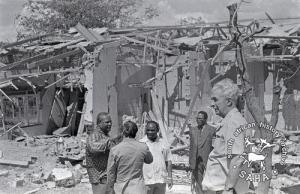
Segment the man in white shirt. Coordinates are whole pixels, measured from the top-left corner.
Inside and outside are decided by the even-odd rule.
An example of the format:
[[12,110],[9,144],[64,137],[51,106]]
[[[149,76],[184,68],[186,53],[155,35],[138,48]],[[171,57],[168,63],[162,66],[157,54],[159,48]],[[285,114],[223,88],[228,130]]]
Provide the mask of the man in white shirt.
[[143,173],[147,190],[147,194],[165,194],[166,190],[166,183],[170,189],[173,186],[172,173],[172,155],[169,146],[164,143],[162,139],[158,136],[159,126],[157,122],[153,121],[149,121],[146,125],[145,130],[146,136],[139,141],[146,143],[149,149],[153,156],[153,162],[150,164],[144,164],[143,169]]
[[[230,79],[226,78],[215,84],[212,90],[213,107],[217,115],[221,116],[223,119],[220,127],[216,131],[216,138],[213,145],[213,149],[209,155],[205,173],[202,183],[203,190],[209,192],[213,191],[217,193],[228,194],[243,194],[248,192],[248,184],[244,179],[240,179],[238,175],[242,167],[243,160],[240,156],[244,151],[244,138],[246,134],[242,133],[237,136],[234,135],[235,130],[248,123],[246,121],[236,107],[237,100],[239,91],[237,85]],[[229,149],[228,145],[230,145],[230,149]]]

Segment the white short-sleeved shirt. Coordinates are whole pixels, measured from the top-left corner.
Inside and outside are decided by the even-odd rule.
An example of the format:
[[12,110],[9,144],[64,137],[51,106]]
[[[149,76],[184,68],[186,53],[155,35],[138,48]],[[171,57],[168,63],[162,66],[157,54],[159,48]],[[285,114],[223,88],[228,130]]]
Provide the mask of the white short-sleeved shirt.
[[146,143],[149,148],[149,149],[153,156],[153,162],[150,164],[144,164],[143,169],[143,173],[146,185],[154,184],[159,183],[166,183],[166,178],[168,175],[165,161],[172,161],[172,155],[169,146],[164,143],[162,139],[158,137],[154,142],[153,142],[146,137],[148,136],[146,136],[139,141],[142,142]]
[[[202,181],[203,190],[220,191],[225,189],[225,183],[229,170],[229,165],[227,161],[228,155],[241,155],[244,151],[244,134],[242,133],[237,136],[233,136],[236,129],[240,128],[241,125],[245,125],[247,123],[245,119],[238,110],[234,108],[226,115],[222,121],[221,126],[217,130],[216,134],[216,138],[213,144],[213,149],[209,156],[203,182]],[[230,148],[228,144],[229,139],[232,143],[232,138],[235,142],[231,144]]]

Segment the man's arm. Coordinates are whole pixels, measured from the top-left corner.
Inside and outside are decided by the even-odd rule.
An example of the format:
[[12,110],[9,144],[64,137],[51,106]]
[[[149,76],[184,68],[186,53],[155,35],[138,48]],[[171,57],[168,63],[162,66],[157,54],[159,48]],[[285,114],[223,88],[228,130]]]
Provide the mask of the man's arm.
[[166,164],[168,175],[167,181],[169,189],[171,189],[173,185],[172,170],[172,157],[173,159],[171,151],[168,147],[165,151],[164,156]]
[[109,155],[107,169],[107,184],[108,188],[114,189],[113,188],[114,184],[116,181],[117,176],[116,172],[117,174],[117,169],[116,158],[112,150]]
[[166,163],[168,175],[167,180],[168,186],[170,190],[173,186],[172,170],[172,161],[167,161]]
[[87,149],[92,153],[99,153],[108,151],[111,147],[115,145],[115,144],[110,138],[106,137],[96,134],[92,134],[88,136],[87,143]]
[[153,162],[153,157],[147,145],[145,143],[146,149],[146,150],[144,162],[147,164],[149,164]]
[[230,190],[228,189],[234,188],[237,183],[239,177],[239,173],[240,173],[243,161],[243,159],[237,155],[232,155],[232,158],[228,159],[227,158],[229,165],[229,171],[225,184],[225,190]]

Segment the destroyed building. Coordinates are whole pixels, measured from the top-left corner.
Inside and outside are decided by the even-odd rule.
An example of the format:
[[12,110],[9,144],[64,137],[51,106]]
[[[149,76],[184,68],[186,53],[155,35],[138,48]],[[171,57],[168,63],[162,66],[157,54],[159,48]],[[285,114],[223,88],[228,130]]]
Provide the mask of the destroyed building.
[[[110,29],[104,28],[88,29],[80,24],[65,33],[53,33],[27,39],[5,45],[0,49],[1,73],[0,91],[1,95],[1,139],[15,140],[20,137],[37,137],[45,135],[70,135],[79,137],[93,127],[98,112],[109,112],[113,121],[112,134],[117,135],[124,115],[134,116],[142,127],[146,120],[157,120],[160,126],[162,135],[171,145],[174,153],[188,148],[188,140],[184,134],[188,129],[189,120],[200,109],[209,112],[209,123],[214,124],[219,120],[210,107],[210,89],[213,84],[227,76],[243,87],[240,70],[247,69],[248,81],[253,90],[253,97],[260,109],[255,113],[272,121],[274,110],[277,115],[276,127],[289,137],[293,137],[295,142],[299,143],[298,131],[300,126],[299,74],[299,39],[300,27],[296,25],[266,25],[257,21],[239,23],[239,32],[234,32],[234,26],[226,24],[205,24],[189,26],[155,26],[120,29]],[[273,90],[279,83],[286,88],[280,95],[283,100],[275,102]],[[250,111],[244,108],[245,99],[241,98],[240,107],[249,122],[255,120]],[[179,155],[174,164],[188,163]],[[299,160],[290,156],[292,165],[300,165]],[[240,67],[242,59],[247,66]],[[299,150],[295,148],[292,152],[297,155]]]

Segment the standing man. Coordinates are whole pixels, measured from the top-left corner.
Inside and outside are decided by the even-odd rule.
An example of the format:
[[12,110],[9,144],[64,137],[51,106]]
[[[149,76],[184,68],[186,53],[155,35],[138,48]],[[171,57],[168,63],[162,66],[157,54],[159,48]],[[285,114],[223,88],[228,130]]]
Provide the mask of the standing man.
[[159,124],[154,121],[148,121],[145,127],[146,136],[139,141],[145,143],[146,143],[149,149],[153,156],[153,162],[150,164],[144,164],[143,172],[147,189],[147,194],[165,194],[166,190],[166,183],[168,183],[168,188],[172,188],[173,184],[172,175],[172,156],[171,152],[169,148],[158,135],[159,129]]
[[143,177],[143,171],[142,173],[144,163],[148,164],[153,161],[153,157],[146,144],[136,141],[135,138],[138,128],[136,124],[132,121],[128,121],[124,123],[123,133],[124,137],[122,142],[116,146],[112,148],[109,157],[107,169],[108,177],[108,187],[113,188],[116,194],[146,194],[146,189]]
[[113,192],[108,189],[106,185],[107,181],[107,176],[106,171],[109,152],[112,147],[118,143],[120,137],[114,138],[114,139],[109,137],[109,133],[111,129],[112,123],[111,118],[108,113],[102,112],[97,115],[97,126],[89,135],[87,139],[86,154],[86,166],[90,182],[92,185],[93,194],[112,194]]
[[192,127],[190,130],[190,144],[189,161],[190,167],[192,171],[192,185],[193,189],[196,193],[197,194],[202,194],[203,192],[201,184],[202,184],[203,177],[206,166],[209,153],[213,150],[212,143],[212,139],[214,138],[215,134],[215,128],[211,126],[206,124],[208,116],[207,113],[203,111],[199,111],[197,115],[196,120],[198,126],[196,127]]
[[235,130],[247,123],[246,121],[236,107],[238,95],[238,88],[236,84],[234,84],[232,80],[226,78],[215,84],[212,89],[212,99],[213,103],[212,105],[215,110],[216,114],[223,118],[221,125],[216,131],[216,138],[213,145],[213,150],[209,155],[206,170],[202,184],[203,190],[212,191],[216,193],[228,194],[232,194],[236,193],[241,194],[248,192],[248,185],[246,181],[242,179],[239,179],[238,175],[241,169],[243,159],[239,157],[244,151],[244,134],[242,133],[237,136],[234,135]]

